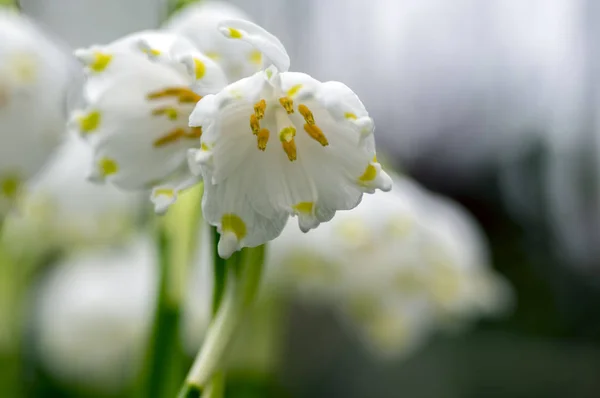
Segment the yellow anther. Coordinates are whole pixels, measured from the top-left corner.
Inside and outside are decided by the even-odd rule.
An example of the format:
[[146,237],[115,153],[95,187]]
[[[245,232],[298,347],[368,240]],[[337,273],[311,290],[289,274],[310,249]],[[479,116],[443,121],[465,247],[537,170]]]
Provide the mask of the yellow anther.
[[293,208],[296,212],[304,214],[312,214],[312,213],[314,209],[314,202],[301,202],[293,206]]
[[289,115],[290,114],[294,113],[293,104],[293,100],[288,97],[281,97],[279,100],[280,103]]
[[77,119],[80,129],[82,133],[90,133],[96,130],[101,122],[101,116],[100,112],[96,111],[92,111],[84,115],[78,116]]
[[262,54],[261,52],[257,50],[252,50],[248,57],[248,58],[251,63],[258,66],[262,65]]
[[244,222],[240,217],[235,214],[230,213],[222,215],[221,224],[221,234],[224,234],[226,232],[233,232],[236,236],[238,240],[242,239],[246,236],[247,232],[246,224]]
[[106,157],[101,159],[100,160],[98,164],[102,175],[104,177],[115,174],[117,173],[119,169],[118,165],[113,159],[107,158]]
[[19,188],[21,184],[21,180],[15,176],[8,176],[0,180],[0,195],[6,198],[10,199],[14,199],[17,195]]
[[194,58],[195,72],[195,76],[196,80],[202,79],[204,76],[206,71],[206,67],[204,63],[200,60],[196,58]]
[[252,131],[254,135],[257,135],[258,134],[260,130],[260,126],[259,119],[256,115],[257,114],[251,114],[250,119],[250,126]]
[[295,141],[293,138],[291,141],[282,141],[282,145],[283,149],[286,153],[290,161],[295,161],[297,158],[297,151]]
[[254,105],[254,109],[256,117],[260,120],[264,117],[265,112],[267,105],[265,99],[262,99]]
[[356,114],[350,112],[346,112],[344,115],[345,118],[348,119],[352,120],[356,120],[357,118]]
[[305,131],[310,135],[310,137],[319,142],[322,146],[326,146],[328,145],[328,141],[321,129],[315,124],[311,124],[313,125],[307,123],[304,126]]
[[280,140],[283,142],[290,142],[294,138],[296,133],[296,129],[292,126],[290,126],[282,129],[279,134]]
[[178,117],[178,110],[172,107],[162,107],[160,108],[154,109],[151,114],[157,116],[161,115],[165,115],[170,119],[175,121]]
[[269,142],[269,137],[270,133],[269,130],[265,129],[261,129],[258,133],[256,137],[256,140],[258,148],[262,151],[263,151],[268,148],[267,147],[267,142]]
[[363,174],[359,177],[359,181],[363,183],[366,183],[374,180],[377,176],[377,170],[374,165],[370,164],[366,167],[366,168]]
[[315,123],[314,117],[312,113],[309,108],[305,105],[301,103],[298,107],[299,112],[304,118],[307,124],[312,125],[316,124]]
[[97,50],[94,54],[94,58],[93,62],[89,64],[89,69],[95,72],[101,72],[105,70],[108,66],[112,60],[113,56],[110,54],[103,53]]
[[229,28],[229,37],[235,39],[241,39],[242,37],[242,33],[238,30],[234,28]]
[[164,136],[154,141],[153,146],[159,148],[157,147],[162,147],[169,144],[177,141],[181,138],[185,136],[186,132],[183,128],[176,128]]
[[176,97],[179,103],[188,103],[195,104],[203,98],[187,87],[171,87],[150,93],[147,95],[147,99],[151,100],[158,99],[162,99],[170,97]]
[[293,86],[287,91],[287,95],[291,97],[297,94],[299,91],[303,86],[302,84],[298,84]]
[[191,127],[190,126],[189,131],[186,135],[186,138],[196,139],[201,138],[203,132],[201,126],[197,126],[199,127]]

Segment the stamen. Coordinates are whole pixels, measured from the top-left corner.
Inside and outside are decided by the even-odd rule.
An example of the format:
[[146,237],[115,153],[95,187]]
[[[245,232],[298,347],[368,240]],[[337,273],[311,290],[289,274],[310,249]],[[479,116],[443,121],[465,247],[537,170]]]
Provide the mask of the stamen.
[[250,126],[252,131],[254,135],[257,135],[258,134],[260,130],[260,126],[259,119],[256,114],[251,114],[250,119]]
[[186,138],[197,139],[201,138],[203,132],[201,126],[197,126],[199,127],[190,127],[188,133],[185,134]]
[[300,104],[298,108],[299,112],[304,118],[307,124],[312,125],[316,124],[315,123],[314,117],[312,113],[309,108],[305,105],[304,104]]
[[262,99],[254,105],[254,108],[255,114],[258,120],[261,120],[264,116],[267,104],[266,103],[265,99]]
[[180,103],[189,103],[194,104],[198,102],[203,97],[193,92],[189,87],[172,87],[150,93],[147,95],[147,99],[152,100],[157,99],[161,99],[171,97],[176,97]]
[[178,110],[173,107],[163,107],[155,109],[154,109],[151,114],[157,116],[161,115],[165,115],[170,119],[175,121],[178,117]]
[[293,100],[288,97],[281,97],[279,100],[280,103],[289,115],[290,114],[294,113],[293,104]]
[[321,129],[315,124],[312,125],[307,123],[304,126],[305,131],[310,135],[310,137],[317,141],[323,146],[328,146],[328,141]]
[[267,143],[269,139],[270,133],[268,129],[262,128],[257,135],[257,145],[259,150],[264,151],[265,151]]
[[283,149],[286,153],[290,161],[295,161],[297,158],[297,152],[294,138],[290,141],[282,141],[282,145]]
[[154,141],[153,146],[159,148],[157,147],[162,147],[169,144],[177,141],[181,138],[185,136],[186,133],[184,129],[180,128],[176,128],[170,132],[166,135]]

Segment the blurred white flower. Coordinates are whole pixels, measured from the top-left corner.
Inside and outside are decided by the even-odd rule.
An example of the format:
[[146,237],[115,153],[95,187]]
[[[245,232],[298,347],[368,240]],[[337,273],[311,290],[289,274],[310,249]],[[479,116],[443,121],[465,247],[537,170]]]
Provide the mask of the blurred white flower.
[[36,291],[36,346],[42,363],[48,372],[65,382],[85,387],[92,387],[111,392],[118,391],[134,378],[142,365],[143,350],[147,340],[155,297],[156,283],[155,255],[151,242],[141,238],[128,248],[81,253],[68,259],[53,270]]
[[8,219],[4,238],[11,241],[10,248],[24,244],[27,250],[31,250],[31,244],[47,246],[57,245],[61,247],[71,248],[81,245],[98,245],[121,242],[124,236],[133,230],[139,210],[144,202],[139,194],[121,191],[113,187],[101,187],[86,180],[85,171],[92,158],[92,149],[78,137],[69,136],[66,142],[61,145],[42,172],[28,184],[23,199],[19,204],[19,212]]
[[279,238],[274,240],[268,253],[266,283],[268,294],[281,294],[300,293],[300,297],[314,303],[329,303],[339,307],[345,319],[371,349],[381,356],[396,356],[409,354],[439,328],[446,329],[450,325],[461,325],[477,316],[498,313],[509,305],[510,292],[504,280],[488,267],[485,243],[480,232],[468,216],[450,201],[436,197],[404,178],[396,178],[391,195],[378,193],[364,198],[362,203],[353,211],[340,213],[334,220],[307,234],[302,234],[295,228],[287,227]]
[[171,34],[150,31],[133,34],[105,46],[93,46],[87,49],[76,51],[76,56],[86,65],[87,79],[83,91],[86,109],[74,112],[71,123],[95,150],[90,178],[97,181],[107,181],[121,188],[131,190],[155,187],[152,196],[158,212],[164,211],[176,199],[177,192],[197,182],[198,178],[189,174],[186,159],[186,150],[196,145],[202,133],[201,127],[188,127],[188,118],[195,104],[206,94],[216,92],[227,83],[219,66],[197,50],[184,38]]
[[69,65],[67,57],[26,18],[14,12],[0,9],[0,138],[2,142],[0,146],[0,218],[6,213],[20,190],[22,184],[40,170],[60,140],[60,136],[63,132],[66,115],[66,91]]
[[163,26],[163,30],[187,37],[196,45],[198,49],[211,58],[221,66],[227,75],[230,82],[249,76],[261,69],[262,65],[262,53],[248,43],[241,41],[229,40],[221,35],[217,28],[219,23],[224,20],[233,19],[251,20],[244,12],[231,4],[220,1],[201,1],[187,6],[172,16]]
[[205,182],[203,213],[206,220],[220,231],[219,254],[225,258],[243,247],[254,247],[273,239],[280,234],[290,215],[298,216],[299,227],[305,232],[333,218],[336,211],[352,209],[360,202],[363,194],[391,188],[391,181],[375,158],[374,124],[363,105],[351,89],[339,82],[320,82],[303,73],[288,72],[290,61],[285,49],[277,38],[251,22],[239,20],[230,20],[219,23],[219,30],[232,40],[246,41],[256,46],[271,64],[268,68],[228,86],[216,95],[209,95],[199,102],[190,118],[190,125],[204,129],[200,149],[188,152],[191,171],[202,175]]

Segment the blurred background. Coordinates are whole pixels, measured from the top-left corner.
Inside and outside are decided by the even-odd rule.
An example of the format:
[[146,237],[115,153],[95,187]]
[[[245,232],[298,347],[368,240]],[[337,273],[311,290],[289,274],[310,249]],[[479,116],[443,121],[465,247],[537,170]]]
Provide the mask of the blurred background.
[[[411,205],[397,211],[436,236],[437,203],[452,203],[452,213],[472,231],[453,235],[460,264],[472,260],[502,281],[498,309],[453,326],[440,325],[435,314],[435,326],[407,323],[419,342],[404,342],[397,356],[387,344],[373,350],[340,309],[348,294],[320,299],[318,293],[338,284],[336,278],[308,292],[291,293],[313,272],[302,266],[297,274],[276,275],[234,350],[227,397],[509,398],[600,397],[600,47],[600,3],[594,0],[231,0],[243,14],[279,37],[289,52],[293,70],[305,72],[322,81],[341,80],[357,93],[375,121],[379,160],[418,188],[400,186],[400,202]],[[144,348],[152,333],[152,316],[158,290],[157,253],[150,231],[155,223],[144,194],[123,193],[86,184],[77,159],[88,149],[69,139],[29,185],[23,208],[6,218],[0,253],[0,317],[0,342],[4,345],[0,381],[0,397],[124,397],[139,394]],[[135,30],[164,28],[179,32],[176,17],[207,1],[127,0],[21,0],[18,5],[66,54],[78,47],[109,42]],[[183,373],[189,367],[208,321],[211,276],[199,265],[207,261],[200,252],[187,279],[181,343],[161,342],[167,349],[181,344]],[[309,244],[302,264],[351,263],[358,256],[347,248],[334,261]],[[273,243],[273,269],[292,265],[284,235],[280,244]],[[412,246],[392,244],[396,251],[384,262],[394,267]],[[363,218],[381,220],[368,228],[380,228],[386,217],[376,217],[376,204]],[[362,267],[380,261],[376,254],[363,253]],[[365,242],[353,234],[351,248]],[[73,81],[79,79],[77,64],[73,61]],[[325,227],[324,241],[336,234]]]

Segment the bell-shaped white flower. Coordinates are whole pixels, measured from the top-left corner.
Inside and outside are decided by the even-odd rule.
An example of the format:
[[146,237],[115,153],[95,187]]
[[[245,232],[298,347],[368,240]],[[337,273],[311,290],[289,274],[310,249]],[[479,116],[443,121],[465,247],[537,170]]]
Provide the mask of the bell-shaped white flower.
[[290,61],[285,49],[277,38],[251,22],[240,20],[230,20],[219,23],[219,30],[232,40],[240,40],[253,44],[268,60],[269,67],[249,77],[229,85],[216,95],[209,95],[199,102],[190,118],[190,126],[202,128],[201,148],[189,152],[190,170],[204,177],[203,213],[206,220],[220,231],[219,254],[226,258],[240,248],[257,246],[275,238],[280,234],[290,215],[297,216],[300,228],[305,232],[333,218],[336,211],[352,209],[359,203],[364,193],[373,193],[376,189],[391,190],[391,179],[381,168],[375,157],[374,124],[360,100],[347,86],[338,82],[321,82],[303,73],[288,72]]
[[231,19],[250,20],[244,12],[233,5],[225,2],[208,0],[189,5],[172,16],[163,26],[164,30],[187,37],[195,44],[197,48],[220,65],[225,72],[230,82],[249,76],[262,69],[263,54],[251,45],[243,41],[229,40],[221,35],[217,28],[220,21]]
[[65,107],[69,69],[68,57],[27,19],[19,14],[5,10],[0,10],[0,141],[0,220],[9,208],[20,190],[22,183],[34,175],[44,164],[59,141],[64,129],[66,114]]
[[176,198],[177,192],[197,182],[198,178],[190,174],[186,164],[187,149],[193,147],[202,134],[202,128],[188,126],[188,118],[195,105],[204,95],[216,92],[226,84],[225,76],[218,65],[200,52],[187,39],[171,34],[150,31],[133,34],[105,46],[96,46],[76,51],[76,55],[86,66],[87,79],[83,89],[85,109],[74,112],[71,123],[95,150],[90,178],[96,181],[107,181],[123,189],[141,189],[154,187],[152,197],[158,212],[165,210]]

